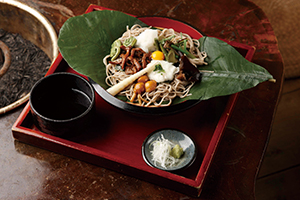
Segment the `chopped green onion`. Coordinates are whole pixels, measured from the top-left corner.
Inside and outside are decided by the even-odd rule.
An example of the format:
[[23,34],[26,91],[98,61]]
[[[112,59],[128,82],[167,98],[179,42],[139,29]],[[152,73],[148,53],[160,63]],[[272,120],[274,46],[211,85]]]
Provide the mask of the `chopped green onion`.
[[163,73],[165,73],[165,71],[162,67],[161,64],[156,64],[155,67],[156,68],[152,71],[157,71]]

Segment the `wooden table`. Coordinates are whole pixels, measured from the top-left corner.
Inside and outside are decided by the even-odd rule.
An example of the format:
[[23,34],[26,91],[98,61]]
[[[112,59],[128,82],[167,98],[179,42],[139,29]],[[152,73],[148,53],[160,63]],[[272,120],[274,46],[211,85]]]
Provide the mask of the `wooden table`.
[[[267,144],[283,81],[283,62],[279,52],[276,38],[269,22],[262,10],[252,3],[246,0],[183,1],[179,0],[151,1],[136,1],[132,2],[127,0],[93,1],[67,0],[62,2],[58,1],[23,1],[35,8],[45,15],[54,26],[57,33],[64,22],[70,17],[84,13],[90,3],[140,16],[145,15],[151,15],[166,16],[178,19],[194,26],[207,35],[254,46],[256,50],[252,61],[266,68],[274,77],[278,81],[275,83],[265,82],[254,88],[241,92],[238,99],[232,115],[217,150],[202,191],[200,199],[255,199],[254,189],[255,181]],[[183,194],[131,177],[58,154],[16,141],[12,138],[11,127],[19,115],[22,107],[0,117],[0,166],[1,170],[0,177],[0,199],[37,199],[41,198],[48,199],[193,199]]]

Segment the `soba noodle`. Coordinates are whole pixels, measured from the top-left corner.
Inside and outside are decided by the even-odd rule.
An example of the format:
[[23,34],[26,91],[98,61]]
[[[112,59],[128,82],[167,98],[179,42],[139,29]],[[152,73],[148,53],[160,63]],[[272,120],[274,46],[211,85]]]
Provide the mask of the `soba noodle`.
[[[194,84],[194,82],[181,81],[175,77],[173,81],[169,82],[158,83],[156,89],[151,92],[146,92],[141,95],[143,100],[141,106],[156,106],[154,107],[163,106],[168,106],[172,104],[172,100],[176,97],[183,98],[191,94],[189,93],[190,89]],[[194,58],[189,58],[189,60],[194,66],[201,65],[205,65],[207,64],[204,60],[207,56],[205,52],[200,52],[199,48],[200,44],[198,40],[192,38],[187,34],[183,33],[179,33],[171,29],[158,29],[158,38],[167,38],[171,36],[176,36],[171,39],[171,42],[175,43],[180,40],[187,39],[186,46],[190,53],[196,57]],[[108,62],[110,55],[108,55],[102,60],[106,67],[106,76],[107,74],[106,82],[108,86],[112,86],[118,83],[126,78],[130,76],[123,71],[118,69],[115,64],[112,64]],[[123,35],[119,39],[122,43],[128,38],[132,36],[136,37],[137,36],[144,31],[152,27],[143,28],[139,25],[135,25],[130,28],[130,30],[127,26],[127,31],[123,33]],[[132,84],[119,94],[120,95],[126,96],[129,101],[134,94],[133,89],[135,84]]]

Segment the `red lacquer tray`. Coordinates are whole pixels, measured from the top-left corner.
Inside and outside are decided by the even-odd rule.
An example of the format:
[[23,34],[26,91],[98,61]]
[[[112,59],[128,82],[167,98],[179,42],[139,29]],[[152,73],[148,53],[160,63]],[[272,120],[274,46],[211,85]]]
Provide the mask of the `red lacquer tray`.
[[[193,196],[199,196],[202,188],[205,177],[227,122],[230,116],[238,95],[237,93],[229,96],[214,98],[201,102],[189,110],[170,116],[142,117],[118,109],[105,102],[96,92],[96,113],[90,127],[86,128],[82,134],[66,139],[53,136],[44,133],[40,131],[34,126],[28,103],[12,127],[13,137],[17,140],[52,151],[97,165],[129,175],[159,185]],[[195,140],[198,150],[198,154],[194,163],[186,170],[175,173],[168,172],[150,167],[144,162],[141,151],[142,145],[145,138],[151,133],[161,128],[169,128],[178,129],[188,134]],[[47,75],[57,72],[64,71],[75,73],[68,65],[60,53],[48,71]],[[235,47],[246,59],[251,60],[254,53],[255,49],[246,45],[235,43],[229,43]],[[86,12],[107,9],[102,7],[91,5]]]

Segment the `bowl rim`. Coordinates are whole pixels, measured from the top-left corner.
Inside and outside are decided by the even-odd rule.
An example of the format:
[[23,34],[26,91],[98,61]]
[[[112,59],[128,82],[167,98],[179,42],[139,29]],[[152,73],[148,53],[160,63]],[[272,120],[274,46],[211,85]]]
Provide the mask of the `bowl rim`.
[[168,106],[152,107],[144,107],[133,104],[131,104],[115,97],[110,94],[96,82],[89,78],[89,80],[97,93],[102,98],[111,105],[112,105],[117,108],[134,114],[143,115],[154,115],[158,116],[174,114],[184,111],[194,106],[200,102],[202,100],[187,100],[183,102],[176,104],[172,104]]
[[[47,18],[40,13],[40,12],[33,8],[19,1],[11,0],[0,0],[0,3],[6,4],[10,6],[12,6],[27,12],[33,16],[40,22],[44,25],[46,30],[47,30],[52,42],[52,48],[53,48],[52,53],[52,57],[51,59],[50,57],[52,64],[59,52],[57,44],[57,36],[56,32],[54,28]],[[10,103],[10,104],[0,108],[0,115],[8,112],[18,107],[29,100],[30,94],[31,93],[27,93],[24,97],[20,98],[14,102]]]

